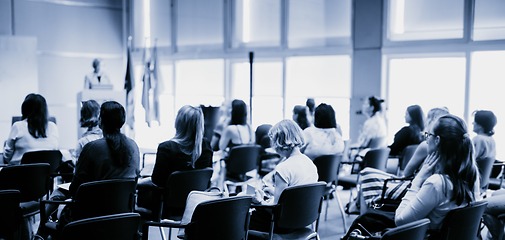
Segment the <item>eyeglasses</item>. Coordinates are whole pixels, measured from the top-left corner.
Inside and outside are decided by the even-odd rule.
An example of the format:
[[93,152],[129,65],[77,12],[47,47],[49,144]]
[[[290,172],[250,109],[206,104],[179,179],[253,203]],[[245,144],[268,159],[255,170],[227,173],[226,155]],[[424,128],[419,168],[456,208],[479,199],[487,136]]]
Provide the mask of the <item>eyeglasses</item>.
[[436,136],[433,134],[428,132],[424,132],[425,141],[426,139],[427,141],[429,137],[430,138],[432,136]]

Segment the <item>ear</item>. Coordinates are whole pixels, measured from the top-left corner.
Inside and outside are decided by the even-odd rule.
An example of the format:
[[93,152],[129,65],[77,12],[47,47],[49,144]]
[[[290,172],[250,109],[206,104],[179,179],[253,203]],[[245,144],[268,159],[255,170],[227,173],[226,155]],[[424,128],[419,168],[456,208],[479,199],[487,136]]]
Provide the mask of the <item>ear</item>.
[[434,138],[435,142],[435,145],[438,146],[440,142],[440,136],[435,136],[435,140]]

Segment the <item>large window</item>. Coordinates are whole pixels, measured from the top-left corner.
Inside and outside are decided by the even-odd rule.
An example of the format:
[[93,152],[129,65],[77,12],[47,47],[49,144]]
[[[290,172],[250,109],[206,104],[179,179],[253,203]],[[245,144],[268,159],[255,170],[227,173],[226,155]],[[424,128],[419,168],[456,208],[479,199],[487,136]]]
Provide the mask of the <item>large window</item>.
[[474,26],[473,39],[476,41],[484,40],[488,40],[505,39],[505,1],[501,0],[475,0],[475,11]]
[[465,79],[466,59],[463,57],[428,57],[426,58],[394,58],[389,61],[389,94],[387,98],[388,134],[391,143],[395,133],[401,129],[406,124],[404,118],[407,107],[411,105],[420,105],[426,115],[429,110],[436,107],[447,107],[452,114],[463,117],[465,104]]

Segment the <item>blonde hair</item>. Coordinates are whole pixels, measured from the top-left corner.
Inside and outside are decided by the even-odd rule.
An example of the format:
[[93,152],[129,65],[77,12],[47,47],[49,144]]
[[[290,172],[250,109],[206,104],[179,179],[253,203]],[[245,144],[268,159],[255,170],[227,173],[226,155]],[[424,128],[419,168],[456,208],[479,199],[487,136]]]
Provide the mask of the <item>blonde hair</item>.
[[179,109],[175,122],[176,133],[174,138],[172,140],[177,143],[181,145],[181,150],[187,155],[191,155],[191,165],[194,169],[195,163],[202,153],[202,146],[204,131],[204,117],[202,109],[199,107],[194,107],[189,105],[185,105]]
[[438,119],[442,116],[449,114],[449,112],[448,108],[444,107],[440,108],[434,108],[430,110],[429,111],[427,114],[427,120],[425,124],[425,130],[430,130],[434,123],[436,123]]
[[272,127],[267,135],[270,137],[272,147],[277,148],[284,150],[291,150],[296,147],[302,148],[305,144],[305,140],[302,133],[301,129],[295,121],[288,119],[284,119]]

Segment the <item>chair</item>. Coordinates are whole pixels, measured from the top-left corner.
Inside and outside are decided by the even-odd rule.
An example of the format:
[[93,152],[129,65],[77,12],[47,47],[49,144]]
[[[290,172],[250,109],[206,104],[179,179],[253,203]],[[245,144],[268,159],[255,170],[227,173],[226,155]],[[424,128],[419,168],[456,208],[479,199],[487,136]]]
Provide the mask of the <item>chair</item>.
[[[142,218],[152,221],[159,221],[162,219],[174,219],[174,217],[181,218],[186,205],[187,196],[191,191],[196,190],[202,191],[208,188],[213,169],[209,168],[204,169],[199,169],[184,171],[177,171],[172,173],[169,177],[166,184],[163,188],[150,189],[154,191],[153,196],[153,209],[149,209],[144,207],[135,206],[135,211],[141,214]],[[138,186],[139,191],[142,186]]]
[[403,172],[408,163],[417,149],[417,147],[420,145],[416,144],[413,144],[415,145],[410,145],[406,147],[405,148],[402,153],[399,159],[399,172]]
[[319,181],[323,181],[327,183],[327,185],[324,194],[324,198],[328,201],[326,205],[325,214],[325,222],[327,219],[328,206],[330,198],[330,195],[334,194],[341,212],[343,222],[344,226],[344,232],[347,228],[346,217],[342,206],[338,192],[336,189],[336,184],[338,181],[338,172],[341,160],[342,160],[343,156],[342,154],[336,154],[334,155],[325,155],[315,158],[313,162],[316,166],[318,171]]
[[468,206],[451,210],[446,216],[442,224],[440,231],[432,232],[431,233],[430,239],[463,240],[474,240],[478,239],[479,230],[483,213],[487,205],[487,201],[480,201],[478,202],[471,202]]
[[140,215],[136,213],[121,213],[123,214],[118,214],[89,218],[71,222],[64,227],[58,239],[61,240],[86,240],[90,239],[97,240],[109,240],[113,239],[130,240],[136,240],[140,239],[140,235],[138,232],[138,227],[140,223]]
[[57,173],[62,160],[62,153],[58,150],[43,150],[39,151],[28,152],[24,153],[21,160],[21,164],[44,163],[48,163],[50,166],[50,175],[51,181],[48,182],[48,186],[49,192],[53,192],[54,178],[61,175]]
[[429,226],[430,220],[426,218],[424,219],[418,220],[401,226],[389,229],[382,235],[382,240],[406,240],[404,239],[413,240],[422,240],[424,239]]
[[[266,233],[254,230],[249,230],[249,237],[256,239],[273,239],[275,234],[275,239],[305,239],[318,238],[318,234],[319,220],[324,192],[326,188],[326,183],[322,182],[288,187],[282,192],[276,205],[272,206],[261,205],[259,206],[252,205],[256,208],[271,208],[273,213],[269,233]],[[295,232],[287,234],[278,234],[274,232],[276,226],[286,228],[298,228]],[[313,224],[315,221],[315,231],[306,226]]]
[[495,160],[492,156],[487,158],[481,159],[477,159],[476,162],[479,172],[480,179],[481,193],[485,196],[486,196],[486,192],[488,188],[489,183],[492,170]]
[[499,160],[495,160],[495,161],[492,168],[488,185],[488,189],[495,190],[497,190],[505,187],[503,183],[504,183],[504,177],[505,163]]
[[247,235],[249,219],[249,209],[251,204],[252,198],[243,196],[241,197],[233,197],[207,201],[203,202],[198,205],[193,213],[190,224],[184,225],[172,222],[157,222],[149,221],[143,225],[143,240],[148,240],[149,230],[149,226],[167,227],[174,228],[185,228],[185,240],[200,239],[215,239],[230,240],[247,239]]
[[229,155],[228,160],[226,160],[226,168],[225,187],[230,186],[235,186],[240,185],[243,189],[244,182],[252,177],[247,176],[246,173],[255,169],[258,169],[259,161],[261,146],[257,145],[241,145],[231,148]]
[[[29,164],[5,167],[0,170],[0,190],[19,190],[19,198],[21,210],[23,218],[27,218],[32,217],[39,213],[40,207],[39,200],[48,193],[47,184],[49,180],[49,164],[45,163],[41,163],[37,164]],[[28,234],[31,236],[33,231],[30,229]]]
[[[42,209],[45,209],[45,204],[68,204],[72,214],[72,221],[101,216],[123,213],[131,213],[134,211],[136,186],[137,183],[135,179],[113,179],[111,180],[103,180],[84,183],[80,185],[72,201],[60,201],[42,200],[40,204]],[[46,223],[47,219],[45,211],[41,211],[41,225],[46,227],[41,229],[42,231],[42,235],[46,235],[44,230],[48,230],[48,233],[52,235],[56,233],[57,223],[52,222]]]
[[[363,150],[366,149],[374,149],[381,148],[385,147],[386,139],[386,137],[380,137],[376,138],[371,138],[367,146],[361,147],[349,147],[348,151],[351,152],[355,152],[357,151],[358,153]],[[359,154],[356,154],[354,158],[359,157]]]
[[269,130],[273,127],[269,124],[262,124],[256,128],[255,134],[256,140],[256,144],[261,146],[260,154],[259,167],[259,172],[262,176],[266,174],[272,170],[274,170],[268,167],[263,167],[263,161],[265,160],[274,159],[278,159],[281,157],[276,153],[267,152],[264,150],[271,147],[270,141],[270,137],[269,139],[268,134]]
[[7,238],[8,236],[12,236],[15,232],[19,232],[22,220],[22,214],[20,204],[20,190],[0,190],[0,238]]

